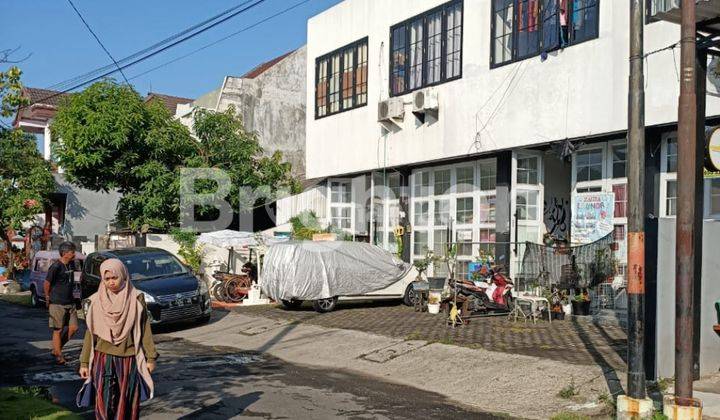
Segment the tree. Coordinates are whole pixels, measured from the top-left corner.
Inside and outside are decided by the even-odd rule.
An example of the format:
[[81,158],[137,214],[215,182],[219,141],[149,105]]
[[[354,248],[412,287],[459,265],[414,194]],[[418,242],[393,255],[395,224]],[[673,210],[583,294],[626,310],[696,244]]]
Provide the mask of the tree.
[[[42,212],[50,194],[55,191],[55,184],[49,163],[45,161],[38,151],[34,137],[25,133],[18,129],[0,126],[0,236],[7,254],[5,259],[9,273],[13,272],[15,267],[10,234],[12,230],[21,229],[22,223],[33,219],[35,215]],[[22,97],[21,72],[17,67],[12,67],[6,72],[0,72],[0,117],[12,117],[27,101]]]
[[232,182],[230,193],[226,199],[235,209],[264,203],[261,197],[257,202],[252,196],[250,204],[240,202],[242,196],[239,191],[241,187],[248,187],[268,195],[280,190],[296,192],[300,189],[299,184],[290,174],[292,164],[282,161],[282,153],[276,151],[270,156],[264,156],[256,133],[247,132],[235,110],[231,105],[225,112],[215,112],[199,109],[195,114],[193,129],[198,142],[198,153],[188,159],[188,167],[205,167],[222,169],[228,174]]
[[[145,103],[140,95],[128,86],[106,80],[94,84],[61,104],[51,129],[54,137],[63,139],[54,151],[69,180],[78,186],[96,191],[118,190],[122,195],[117,211],[116,219],[137,232],[143,224],[166,231],[180,222],[180,169],[185,168],[217,168],[225,170],[232,180],[232,188],[226,199],[236,209],[239,204],[238,192],[240,187],[257,188],[270,185],[270,190],[298,187],[290,175],[290,165],[282,162],[280,153],[265,157],[255,134],[247,132],[233,110],[222,113],[197,111],[194,127],[195,136],[169,113],[161,103],[154,101]],[[199,185],[199,192],[208,191],[214,187],[210,181]],[[200,212],[210,213],[207,207]]]

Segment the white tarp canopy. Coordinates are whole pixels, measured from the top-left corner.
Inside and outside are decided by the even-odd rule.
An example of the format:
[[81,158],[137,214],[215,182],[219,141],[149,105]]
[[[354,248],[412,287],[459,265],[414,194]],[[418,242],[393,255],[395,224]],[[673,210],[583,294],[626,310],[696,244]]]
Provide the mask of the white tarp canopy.
[[359,295],[383,289],[404,278],[412,266],[403,262],[390,252],[371,244],[359,242],[331,241],[332,242],[289,241],[272,245],[266,253],[259,283],[264,293],[275,300],[308,300],[323,299],[338,296],[346,296]]
[[[198,237],[198,243],[203,244],[208,244],[223,248],[234,248],[239,249],[247,247],[253,247],[261,245],[269,246],[273,244],[287,241],[289,239],[283,238],[279,238],[263,233],[258,233],[228,230],[221,230],[213,232],[203,233]],[[257,240],[259,235],[260,241]]]

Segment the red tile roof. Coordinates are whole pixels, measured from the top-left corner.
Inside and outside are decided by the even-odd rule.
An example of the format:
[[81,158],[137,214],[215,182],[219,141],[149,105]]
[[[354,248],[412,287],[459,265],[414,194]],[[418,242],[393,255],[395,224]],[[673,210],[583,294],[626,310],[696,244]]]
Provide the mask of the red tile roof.
[[193,102],[193,99],[186,98],[173,96],[150,92],[145,98],[145,102],[148,102],[152,100],[161,100],[168,110],[174,115],[179,104],[187,104]]
[[57,91],[45,89],[24,87],[23,90],[23,95],[29,99],[31,105],[39,104],[53,107],[57,107],[62,99],[69,96],[71,93],[64,93]]
[[241,76],[241,78],[253,79],[257,77],[271,68],[278,63],[291,54],[297,50],[293,50],[269,61],[263,63],[257,66],[248,72]]

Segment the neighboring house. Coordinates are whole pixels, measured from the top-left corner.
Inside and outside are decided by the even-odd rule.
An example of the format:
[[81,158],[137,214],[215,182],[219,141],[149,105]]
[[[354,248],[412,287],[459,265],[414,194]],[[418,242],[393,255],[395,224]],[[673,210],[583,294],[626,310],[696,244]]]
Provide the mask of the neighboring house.
[[180,105],[185,105],[193,102],[193,99],[179,97],[152,92],[149,92],[145,98],[145,102],[156,101],[154,100],[161,101],[169,111],[171,115],[175,115]]
[[[114,219],[117,204],[120,198],[118,193],[102,193],[80,188],[67,182],[61,168],[53,163],[54,175],[59,189],[51,196],[51,205],[46,209],[45,214],[37,217],[35,223],[51,232],[56,240],[67,239],[77,242],[94,240],[96,235],[106,233],[108,224]],[[29,88],[25,87],[22,94],[30,101],[30,105],[19,110],[14,121],[14,126],[34,135],[37,139],[38,149],[43,155],[45,159],[52,162],[51,144],[58,140],[51,137],[50,126],[59,106],[59,102],[70,94],[43,89]]]
[[[441,254],[449,241],[457,244],[458,264],[456,276],[467,276],[469,263],[485,250],[509,266],[511,275],[523,288],[534,280],[520,278],[525,241],[541,243],[546,232],[565,239],[573,238],[571,202],[585,192],[607,192],[614,196],[613,223],[620,274],[626,271],[627,192],[628,52],[628,2],[567,0],[565,12],[559,12],[557,0],[433,0],[411,1],[346,0],[308,20],[306,177],[323,181],[327,223],[396,252],[395,227],[404,226],[404,259],[423,259],[427,248]],[[648,294],[655,292],[658,241],[657,218],[671,222],[676,212],[677,124],[679,83],[677,50],[667,48],[680,40],[679,26],[649,18],[645,29],[645,51],[662,50],[646,57],[646,186]],[[720,217],[720,180],[706,179],[704,186],[704,216],[711,219]],[[708,122],[718,122],[720,100],[717,95],[707,95]],[[656,310],[654,296],[648,305],[648,317],[654,322]],[[442,265],[435,265],[429,275],[447,275]],[[654,346],[654,324],[650,324],[647,341]]]
[[201,96],[190,103],[177,106],[176,116],[191,129],[194,109],[199,108],[222,112],[232,106],[241,117],[246,129],[257,133],[260,144],[268,156],[277,151],[283,152],[284,160],[292,164],[292,174],[305,180],[305,150],[306,68],[306,48],[302,47],[261,64],[240,77],[226,76],[218,89]]

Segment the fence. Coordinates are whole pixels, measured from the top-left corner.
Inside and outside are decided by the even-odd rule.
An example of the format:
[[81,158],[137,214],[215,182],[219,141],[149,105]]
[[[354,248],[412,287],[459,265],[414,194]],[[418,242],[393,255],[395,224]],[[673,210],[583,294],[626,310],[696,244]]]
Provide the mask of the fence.
[[556,247],[526,242],[498,242],[488,241],[468,242],[462,241],[449,244],[456,247],[458,255],[455,270],[455,278],[470,278],[468,267],[471,262],[478,261],[481,254],[497,257],[499,247],[509,247],[509,254],[505,261],[499,261],[496,257],[494,263],[512,278],[518,292],[534,292],[538,286],[546,290],[554,287],[567,290],[589,289],[594,313],[606,309],[615,309],[624,310],[626,306],[625,282],[613,278],[615,271],[612,254],[613,235],[609,234],[603,238],[590,244],[562,247]]

